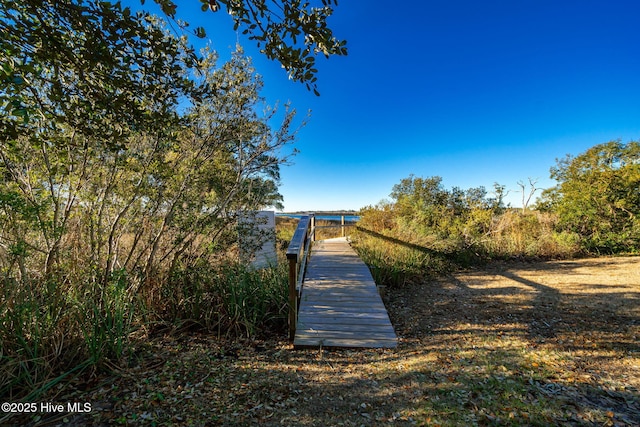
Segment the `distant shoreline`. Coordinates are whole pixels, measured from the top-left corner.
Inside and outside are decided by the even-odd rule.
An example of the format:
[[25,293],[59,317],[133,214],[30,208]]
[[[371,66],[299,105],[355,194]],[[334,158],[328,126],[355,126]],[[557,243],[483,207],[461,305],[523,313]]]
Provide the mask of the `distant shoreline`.
[[284,216],[289,215],[306,215],[313,212],[317,216],[339,216],[343,215],[348,216],[359,216],[357,211],[351,210],[349,211],[307,211],[285,212],[276,212],[276,215],[280,215]]
[[[315,218],[319,220],[336,221],[341,221],[341,218],[344,217],[345,222],[356,222],[360,220],[360,216],[355,212],[324,212],[315,212],[314,214]],[[289,213],[281,212],[283,213],[275,213],[276,217],[285,218],[291,218],[298,219],[305,215],[309,215],[307,212]]]

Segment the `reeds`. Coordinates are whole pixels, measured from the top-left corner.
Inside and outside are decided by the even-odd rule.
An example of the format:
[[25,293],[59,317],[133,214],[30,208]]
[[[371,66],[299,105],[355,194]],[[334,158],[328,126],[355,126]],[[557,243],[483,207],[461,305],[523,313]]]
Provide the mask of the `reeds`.
[[369,267],[375,282],[380,286],[399,287],[414,280],[421,280],[426,275],[437,274],[447,270],[449,263],[447,255],[428,248],[417,245],[408,244],[393,238],[389,239],[381,235],[376,236],[360,231],[356,231],[351,234],[352,243],[354,248],[362,259]]
[[159,323],[176,327],[186,324],[217,333],[220,337],[245,336],[251,337],[266,333],[284,333],[286,326],[287,302],[287,266],[283,261],[267,269],[254,270],[229,259],[217,265],[198,265],[178,269],[169,277],[158,277],[143,289],[137,286],[136,277],[122,270],[116,270],[106,282],[92,279],[89,273],[82,281],[70,281],[64,276],[41,283],[35,280],[25,283],[6,277],[0,279],[0,397],[12,400],[36,398],[54,385],[90,367],[99,368],[103,366],[126,365],[132,342],[132,334],[142,335]]
[[[392,287],[397,287],[413,280],[421,280],[426,275],[442,274],[454,268],[465,267],[495,259],[557,259],[573,257],[580,253],[579,236],[569,233],[555,231],[556,217],[551,214],[532,211],[525,213],[508,210],[500,214],[482,211],[475,215],[468,222],[456,221],[446,222],[446,228],[428,227],[418,222],[397,221],[392,212],[384,212],[371,209],[361,213],[363,220],[357,231],[351,233],[354,246],[358,253],[369,266],[377,284]],[[377,221],[382,214],[386,214],[386,222]],[[376,227],[377,223],[385,226]]]
[[163,297],[166,302],[164,314],[165,320],[174,323],[193,322],[208,330],[215,331],[222,337],[243,335],[254,336],[262,332],[275,330],[282,331],[286,325],[287,303],[287,289],[288,272],[286,263],[281,260],[277,265],[262,269],[253,269],[243,264],[228,262],[214,268],[206,267],[181,271],[169,280],[163,290]]

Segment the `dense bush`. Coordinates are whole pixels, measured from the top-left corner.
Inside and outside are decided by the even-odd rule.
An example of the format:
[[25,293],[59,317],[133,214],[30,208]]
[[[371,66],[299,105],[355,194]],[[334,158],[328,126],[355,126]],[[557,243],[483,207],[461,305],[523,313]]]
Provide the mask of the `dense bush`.
[[482,187],[463,190],[456,188],[448,190],[443,187],[439,176],[425,179],[411,176],[394,187],[392,194],[393,202],[384,202],[362,209],[360,213],[359,232],[354,235],[354,244],[381,283],[396,286],[430,272],[435,273],[446,271],[456,265],[468,265],[490,259],[531,258],[563,258],[573,256],[581,250],[579,236],[569,231],[559,231],[557,215],[546,212],[514,210],[506,208],[503,203],[504,187],[496,184],[492,196]]
[[570,233],[579,234],[585,250],[597,253],[609,253],[632,252],[640,250],[640,143],[632,141],[626,144],[619,141],[612,141],[607,143],[597,145],[575,157],[569,156],[558,161],[556,166],[551,169],[551,176],[558,181],[557,186],[544,192],[540,207],[557,215],[559,220],[558,229]]

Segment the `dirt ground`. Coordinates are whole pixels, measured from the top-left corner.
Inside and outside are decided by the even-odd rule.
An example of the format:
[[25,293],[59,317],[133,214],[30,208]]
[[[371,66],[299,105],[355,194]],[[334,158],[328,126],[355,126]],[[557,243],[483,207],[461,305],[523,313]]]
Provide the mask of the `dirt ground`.
[[[385,301],[394,327],[401,338],[397,349],[375,350],[318,349],[294,351],[285,339],[221,342],[205,334],[167,334],[139,346],[128,367],[109,376],[97,375],[54,390],[46,400],[53,402],[90,402],[91,412],[84,414],[39,414],[18,420],[31,425],[213,425],[328,426],[447,425],[511,425],[628,426],[640,425],[640,257],[615,257],[566,261],[499,263],[386,291]],[[6,416],[0,422],[13,423]]]
[[[614,257],[561,261],[522,263],[494,263],[485,268],[460,272],[433,280],[426,285],[418,284],[390,294],[387,304],[392,320],[405,343],[423,340],[427,336],[446,334],[450,331],[462,332],[465,326],[471,331],[493,332],[499,335],[517,336],[527,340],[533,346],[581,354],[598,355],[605,359],[607,351],[627,353],[632,357],[617,361],[607,360],[608,369],[621,364],[637,370],[640,344],[640,257]],[[620,371],[622,377],[628,376],[629,384],[640,388],[640,375],[626,375]]]

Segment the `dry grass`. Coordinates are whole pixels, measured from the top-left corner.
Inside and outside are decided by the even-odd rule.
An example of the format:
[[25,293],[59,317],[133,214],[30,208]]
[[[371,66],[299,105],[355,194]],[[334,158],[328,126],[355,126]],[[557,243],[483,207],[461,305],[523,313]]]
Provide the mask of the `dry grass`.
[[440,363],[426,364],[428,373],[438,373],[443,380],[432,386],[433,392],[418,411],[420,419],[443,424],[491,424],[499,422],[516,425],[582,424],[587,425],[637,425],[640,421],[640,344],[640,257],[622,257],[550,262],[494,264],[487,269],[463,272],[435,280],[427,286],[416,285],[394,292],[389,303],[392,320],[407,344],[419,348],[416,361],[436,355]]
[[69,425],[208,425],[335,426],[438,425],[580,425],[631,426],[640,424],[640,257],[617,257],[555,262],[493,264],[486,269],[465,271],[388,291],[386,304],[401,341],[397,350],[315,350],[293,351],[287,341],[248,341],[222,342],[210,336],[185,333],[164,334],[141,344],[130,366],[115,375],[83,379],[54,391],[46,400],[55,402],[90,401],[94,410],[89,414],[56,416],[39,414],[36,424],[49,425],[66,420]]

